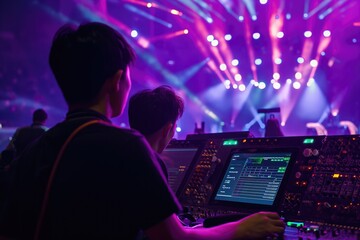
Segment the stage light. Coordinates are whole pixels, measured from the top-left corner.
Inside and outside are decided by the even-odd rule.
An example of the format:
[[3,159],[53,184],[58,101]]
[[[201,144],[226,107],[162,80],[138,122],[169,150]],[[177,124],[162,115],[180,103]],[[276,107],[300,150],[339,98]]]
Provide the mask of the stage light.
[[278,82],[276,82],[273,84],[273,88],[278,90],[279,88],[280,90],[281,84]]
[[251,79],[250,83],[254,85],[255,85],[256,81],[253,79]]
[[183,33],[184,31],[184,34],[188,34],[189,32],[189,30],[188,29],[184,29]]
[[213,19],[211,17],[207,17],[206,20],[208,23],[213,23]]
[[285,126],[286,124],[283,120],[281,123],[281,126]]
[[277,38],[283,38],[284,37],[284,33],[282,32],[278,32],[276,35]]
[[357,39],[355,38],[353,38],[352,41],[352,43],[357,43]]
[[133,37],[134,38],[138,36],[138,32],[136,30],[132,30],[131,33],[131,37]]
[[226,79],[224,82],[224,85],[230,85],[231,81],[230,83],[230,80]]
[[251,17],[253,21],[256,21],[257,20],[257,16],[256,15],[252,15],[252,17]]
[[323,32],[323,36],[326,37],[330,37],[331,36],[331,32],[328,30],[326,30]]
[[268,1],[269,0],[260,0],[260,4],[266,4]]
[[309,17],[308,13],[304,13],[303,16],[304,19],[307,19]]
[[174,65],[175,61],[174,63],[174,60],[169,60],[168,63],[170,65]]
[[295,74],[295,78],[298,80],[302,78],[302,74],[300,72],[296,72]]
[[275,79],[271,79],[270,83],[271,81],[271,84],[273,84],[277,81]]
[[179,11],[174,9],[171,9],[170,12],[171,14],[180,16],[183,14]]
[[259,85],[259,89],[264,89],[266,86],[267,85],[263,82],[260,82]]
[[293,88],[296,89],[300,89],[301,86],[300,82],[296,81],[293,83]]
[[300,64],[304,63],[304,58],[302,57],[298,57],[297,60],[298,63]]
[[325,56],[326,54],[323,50],[320,54],[321,56]]
[[257,65],[261,65],[262,64],[262,60],[260,58],[256,58],[258,59],[255,59],[255,64]]
[[148,3],[145,5],[149,8],[151,8],[152,7],[152,3]]
[[230,41],[232,39],[232,35],[230,34],[226,34],[224,37],[224,38],[226,41]]
[[227,89],[230,89],[230,85],[225,85],[226,90]]
[[243,20],[244,22],[244,17],[243,16],[239,16],[238,19],[238,20],[242,22]]
[[221,71],[225,71],[227,68],[226,64],[223,63],[222,65],[221,63],[219,67]]
[[273,77],[275,80],[279,80],[280,78],[280,74],[276,72],[277,73],[273,73]]
[[236,73],[234,77],[236,81],[241,81],[242,80],[242,76],[238,73],[237,75]]
[[309,87],[314,83],[315,79],[314,78],[310,78],[307,83],[308,88]]
[[254,86],[257,87],[259,86],[259,83],[258,82],[254,82]]
[[259,39],[260,37],[260,33],[256,32],[257,33],[253,33],[253,39]]
[[211,41],[211,45],[215,47],[218,46],[219,43],[218,40],[214,39],[216,40]]
[[210,42],[211,42],[215,39],[213,35],[208,35],[207,37],[207,41]]
[[181,127],[176,127],[176,131],[179,132],[181,132],[182,128],[181,130]]
[[305,37],[308,38],[312,36],[312,32],[310,31],[305,31],[304,34]]
[[244,84],[240,84],[239,87],[239,91],[241,91],[242,92],[246,90],[246,86]]
[[274,62],[276,62],[274,63],[278,65],[282,63],[282,59],[280,58],[275,58]]
[[238,86],[235,82],[233,85],[233,89],[237,89],[238,87]]
[[233,66],[237,66],[239,64],[239,60],[237,59],[233,59],[231,62],[231,63]]
[[293,81],[289,78],[285,81],[289,84],[293,83],[291,82]]
[[290,20],[291,18],[291,14],[289,13],[287,13],[285,17],[286,17],[287,20]]
[[317,67],[318,65],[318,61],[314,59],[310,61],[310,66],[313,67]]

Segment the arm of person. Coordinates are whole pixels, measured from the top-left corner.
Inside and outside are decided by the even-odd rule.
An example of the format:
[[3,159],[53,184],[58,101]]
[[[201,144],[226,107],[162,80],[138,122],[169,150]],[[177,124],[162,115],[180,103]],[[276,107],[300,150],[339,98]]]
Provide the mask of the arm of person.
[[258,212],[235,222],[228,223],[210,228],[184,228],[179,222],[174,213],[163,221],[145,230],[145,232],[150,239],[154,239],[163,240],[168,239],[175,240],[179,239],[195,240],[199,239],[216,240],[220,239],[224,240],[231,239],[255,239],[264,238],[268,236],[274,236],[283,234],[285,226],[284,222],[282,221],[277,213],[267,212]]

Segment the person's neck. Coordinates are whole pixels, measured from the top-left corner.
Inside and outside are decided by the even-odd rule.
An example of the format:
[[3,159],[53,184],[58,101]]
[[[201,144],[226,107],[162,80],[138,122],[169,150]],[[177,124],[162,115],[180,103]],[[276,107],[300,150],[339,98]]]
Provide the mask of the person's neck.
[[153,135],[149,136],[145,136],[149,144],[154,151],[160,154],[163,150],[164,149],[161,149],[159,138],[156,136]]
[[112,111],[111,109],[105,102],[101,101],[100,102],[92,105],[82,104],[76,104],[69,106],[69,111],[72,111],[80,109],[89,109],[98,112],[103,115],[107,117],[107,118],[111,118],[112,116]]

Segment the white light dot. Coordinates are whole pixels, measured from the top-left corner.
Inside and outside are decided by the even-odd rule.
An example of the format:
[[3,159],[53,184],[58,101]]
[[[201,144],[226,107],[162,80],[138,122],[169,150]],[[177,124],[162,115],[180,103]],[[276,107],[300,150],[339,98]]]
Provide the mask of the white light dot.
[[211,42],[215,39],[213,35],[208,35],[207,37],[207,41],[210,42]]
[[304,13],[303,16],[304,19],[307,19],[308,17],[308,13]]
[[131,37],[133,37],[134,38],[138,36],[138,32],[136,30],[132,30],[131,33]]
[[281,86],[279,82],[276,82],[273,84],[273,88],[276,89],[280,89]]
[[238,85],[234,83],[233,85],[233,89],[237,89],[238,87]]
[[286,14],[286,19],[289,20],[291,19],[291,14],[289,13]]
[[230,34],[226,34],[224,37],[224,38],[226,41],[230,41],[232,39],[232,35]]
[[289,84],[293,83],[291,82],[293,81],[289,78],[285,81]]
[[358,40],[355,38],[353,38],[352,41],[352,43],[357,43]]
[[259,39],[260,37],[260,33],[256,32],[257,33],[253,33],[253,39]]
[[181,130],[181,127],[176,127],[176,131],[179,132],[181,132],[182,128]]
[[323,50],[320,54],[321,56],[325,56],[326,54]]
[[264,89],[266,86],[267,85],[263,82],[260,82],[259,85],[259,89]]
[[189,30],[188,29],[184,29],[183,33],[184,31],[184,34],[188,34],[189,32]]
[[253,79],[251,79],[250,83],[254,85],[256,81]]
[[303,57],[299,57],[298,56],[297,61],[299,64],[304,63],[304,58]]
[[258,59],[255,59],[255,64],[257,65],[261,65],[262,64],[262,60],[260,58],[256,58]]
[[221,63],[219,67],[221,71],[225,71],[227,68],[226,64],[223,63],[222,65]]
[[259,0],[260,4],[265,4],[269,1],[267,0],[260,0],[260,2]]
[[305,37],[308,38],[312,36],[312,32],[310,31],[305,31],[304,34]]
[[241,91],[245,91],[246,90],[246,86],[244,84],[240,84],[239,87],[240,92]]
[[239,21],[242,21],[240,22],[244,21],[244,17],[243,16],[240,16],[238,17]]
[[276,35],[277,38],[283,38],[284,37],[284,33],[282,32],[278,32]]
[[276,72],[277,73],[273,73],[273,77],[275,80],[279,80],[280,78],[280,74]]
[[254,86],[257,87],[259,86],[259,83],[258,82],[254,82]]
[[236,81],[241,81],[242,80],[242,76],[239,74],[235,74],[235,76],[234,77]]
[[257,20],[257,16],[256,15],[252,15],[252,17],[251,17],[253,21],[256,21]]
[[231,63],[233,66],[237,66],[239,64],[239,60],[237,59],[233,59],[231,62]]
[[271,84],[273,84],[277,81],[275,79],[271,79],[270,83],[271,81]]
[[297,81],[293,83],[293,88],[296,89],[300,89],[301,85],[299,81],[298,83]]
[[211,45],[215,47],[218,46],[219,43],[218,40],[214,39],[216,40],[211,41]]
[[318,65],[318,61],[314,59],[310,61],[310,66],[315,67],[319,66]]
[[280,58],[275,58],[274,62],[276,62],[274,63],[278,65],[282,63],[282,59]]
[[302,78],[302,74],[300,72],[296,72],[295,74],[295,78],[298,80]]
[[313,86],[313,84],[315,80],[314,78],[310,78],[307,83],[307,85],[309,88],[312,84]]
[[226,90],[227,89],[230,89],[230,85],[225,85]]
[[326,37],[330,37],[331,36],[331,32],[328,30],[326,30],[323,32],[323,36]]
[[281,126],[285,126],[286,124],[283,120],[281,123]]
[[149,8],[150,8],[152,7],[152,3],[147,3],[147,5],[145,5]]
[[230,85],[230,79],[229,81],[228,79],[224,81],[224,85]]

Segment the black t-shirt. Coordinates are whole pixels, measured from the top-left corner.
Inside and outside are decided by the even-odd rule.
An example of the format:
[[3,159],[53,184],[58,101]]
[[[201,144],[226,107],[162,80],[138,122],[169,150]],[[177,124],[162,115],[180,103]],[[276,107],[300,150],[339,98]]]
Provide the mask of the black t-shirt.
[[[143,136],[135,131],[102,124],[94,124],[80,131],[69,144],[59,164],[52,187],[41,237],[47,239],[134,239],[139,229],[146,229],[160,222],[172,214],[180,211],[180,206],[174,194],[168,186],[164,175],[154,153]],[[33,236],[45,188],[52,165],[62,145],[70,134],[81,124],[90,120],[98,119],[110,122],[105,117],[96,112],[87,110],[69,113],[66,120],[48,131],[20,158],[14,168],[16,172],[14,180],[14,185],[9,204],[1,215],[0,236],[4,231],[19,239],[29,239]]]

